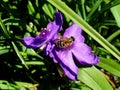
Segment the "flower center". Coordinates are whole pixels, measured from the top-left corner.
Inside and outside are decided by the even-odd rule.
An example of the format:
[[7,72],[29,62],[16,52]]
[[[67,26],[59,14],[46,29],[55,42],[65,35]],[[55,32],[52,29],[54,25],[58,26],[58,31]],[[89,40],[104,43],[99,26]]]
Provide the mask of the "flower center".
[[59,39],[55,41],[55,45],[59,48],[67,48],[71,46],[75,40],[74,37],[70,36],[72,37],[67,38],[69,37],[62,37]]
[[51,32],[51,30],[47,28],[41,28],[41,31],[39,33],[40,36],[44,38],[47,38]]

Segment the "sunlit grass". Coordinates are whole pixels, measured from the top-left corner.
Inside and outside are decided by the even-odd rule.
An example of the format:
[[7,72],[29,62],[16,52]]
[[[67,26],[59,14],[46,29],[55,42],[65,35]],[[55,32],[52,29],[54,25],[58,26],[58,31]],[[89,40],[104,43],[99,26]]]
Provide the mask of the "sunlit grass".
[[[119,62],[120,58],[120,29],[119,30],[120,25],[119,21],[120,17],[119,12],[120,0],[91,0],[87,1],[83,0],[46,0],[48,1],[40,0],[22,0],[18,1],[14,0],[11,1],[7,0],[0,0],[0,58],[0,89],[10,89],[17,90],[15,89],[23,90],[21,89],[28,90],[65,90],[90,90],[94,89],[101,90],[106,90],[106,88],[110,90],[114,89],[119,90],[120,82],[119,77],[120,79],[120,72],[119,74],[120,66]],[[26,48],[22,43],[22,38],[30,35],[34,37],[37,35],[41,28],[45,28],[48,22],[53,21],[53,17],[54,13],[58,10],[62,12],[64,18],[63,29],[62,33],[72,22],[77,23],[83,30],[83,34],[85,38],[85,43],[92,47],[93,53],[97,54],[100,58],[100,62],[98,65],[91,67],[85,67],[81,66],[79,70],[79,74],[78,78],[80,81],[74,82],[65,77],[63,73],[56,68],[56,64],[54,64],[52,59],[44,55],[43,51],[36,49],[35,50]]]

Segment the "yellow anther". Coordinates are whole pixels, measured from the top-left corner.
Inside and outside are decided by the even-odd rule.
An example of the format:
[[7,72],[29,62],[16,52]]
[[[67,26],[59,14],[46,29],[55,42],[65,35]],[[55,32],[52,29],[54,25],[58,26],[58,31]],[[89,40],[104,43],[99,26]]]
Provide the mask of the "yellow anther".
[[47,30],[47,28],[41,28],[41,30]]
[[44,30],[47,30],[47,28],[44,28]]
[[39,31],[37,35],[40,35],[40,33]]

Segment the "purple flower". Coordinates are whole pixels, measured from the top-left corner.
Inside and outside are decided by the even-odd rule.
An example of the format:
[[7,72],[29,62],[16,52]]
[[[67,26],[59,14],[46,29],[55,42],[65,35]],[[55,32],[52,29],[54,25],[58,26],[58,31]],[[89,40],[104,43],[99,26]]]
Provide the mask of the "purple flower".
[[47,44],[48,43],[56,38],[56,37],[58,33],[58,31],[59,33],[62,27],[63,19],[62,21],[62,16],[60,12],[56,12],[54,16],[55,16],[55,20],[52,22],[48,23],[47,28],[45,28],[41,29],[40,34],[35,37],[35,38],[30,36],[23,38],[23,43],[27,48],[31,48],[35,49],[40,47],[44,45],[46,46]]
[[59,63],[59,64],[63,70],[66,76],[72,80],[77,80],[78,70],[78,68],[73,59],[73,57],[75,57],[77,61],[81,64],[86,65],[94,65],[98,63],[99,62],[99,58],[95,55],[91,53],[91,48],[84,43],[84,37],[82,35],[82,31],[80,27],[77,24],[73,23],[65,32],[63,36],[58,36],[58,34],[61,30],[63,22],[61,13],[60,12],[56,12],[55,15],[55,20],[52,22],[48,23],[47,28],[45,28],[41,29],[40,34],[35,37],[35,38],[30,36],[23,38],[23,43],[26,47],[35,49],[40,47],[45,46],[44,50],[47,56],[48,55],[53,59],[55,63]]
[[[48,49],[51,49],[47,47],[47,51],[51,51],[49,53],[50,57],[52,57],[53,58],[55,63],[59,63],[64,72],[66,76],[72,80],[76,80],[77,78],[78,72],[78,68],[75,63],[73,59],[73,55],[79,63],[84,65],[88,64],[86,65],[94,65],[98,63],[99,62],[99,58],[95,55],[91,53],[91,48],[84,43],[84,37],[82,35],[82,31],[81,29],[77,24],[73,23],[65,32],[62,38],[64,39],[60,39],[54,42],[55,43],[54,45],[50,44],[49,47],[52,47],[52,51]],[[65,40],[66,38],[67,40]],[[68,42],[66,41],[68,40]]]

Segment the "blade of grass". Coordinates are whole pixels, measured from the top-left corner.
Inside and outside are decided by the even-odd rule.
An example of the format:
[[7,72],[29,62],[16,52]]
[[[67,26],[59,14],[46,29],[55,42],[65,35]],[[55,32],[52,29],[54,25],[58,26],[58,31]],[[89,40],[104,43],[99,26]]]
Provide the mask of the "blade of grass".
[[90,21],[88,19],[94,14],[96,10],[100,5],[103,0],[97,0],[94,5],[90,12],[87,16],[87,20]]
[[26,64],[29,65],[44,65],[44,63],[40,61],[27,61]]
[[85,0],[82,0],[82,7],[83,17],[85,21],[86,19],[86,13],[85,10],[86,12],[85,7]]
[[118,30],[108,37],[107,40],[108,41],[110,42],[119,35],[120,35],[120,29]]
[[73,22],[77,23],[81,28],[95,40],[102,46],[107,50],[114,56],[119,60],[120,60],[120,52],[111,44],[105,39],[97,32],[95,32],[97,31],[93,28],[87,23],[79,16],[72,10],[64,3],[60,0],[47,0],[47,1],[57,8],[67,16],[73,20]]
[[50,5],[52,4],[44,4],[44,6],[42,8],[47,15],[52,19],[53,19],[54,10],[52,6]]
[[28,10],[30,15],[33,15],[35,12],[35,10],[30,0],[28,0],[28,6],[27,4]]
[[101,67],[101,68],[106,70],[114,75],[118,76],[119,78],[120,76],[120,64],[115,61],[116,60],[106,58],[100,57],[101,62],[98,63],[97,66]]
[[11,42],[16,53],[19,58],[24,66],[28,69],[28,67],[24,60],[20,54],[19,51],[14,42]]
[[98,12],[93,16],[89,18],[89,21],[91,21],[95,18],[98,18],[99,16],[99,15],[108,10],[112,7],[116,6],[116,5],[120,4],[120,0],[114,0],[110,2],[109,3],[104,5],[100,12]]
[[120,9],[120,4],[118,5],[117,5],[111,8],[111,11],[115,19],[118,26],[119,28],[120,26],[120,11],[119,13]]
[[[7,42],[12,46],[10,47],[13,47],[16,53],[24,66],[28,69],[28,67],[25,63],[22,57],[19,52],[19,51],[13,41],[11,42]],[[5,27],[5,26],[2,21],[0,16],[0,26],[2,27],[1,31],[2,31],[4,36],[5,36],[6,39],[9,39],[10,37],[6,28]],[[11,45],[11,44],[12,44],[13,45]]]
[[10,38],[7,30],[6,30],[4,25],[1,19],[1,16],[0,18],[0,25],[2,29],[1,30],[3,34],[6,38],[7,39],[9,39]]

